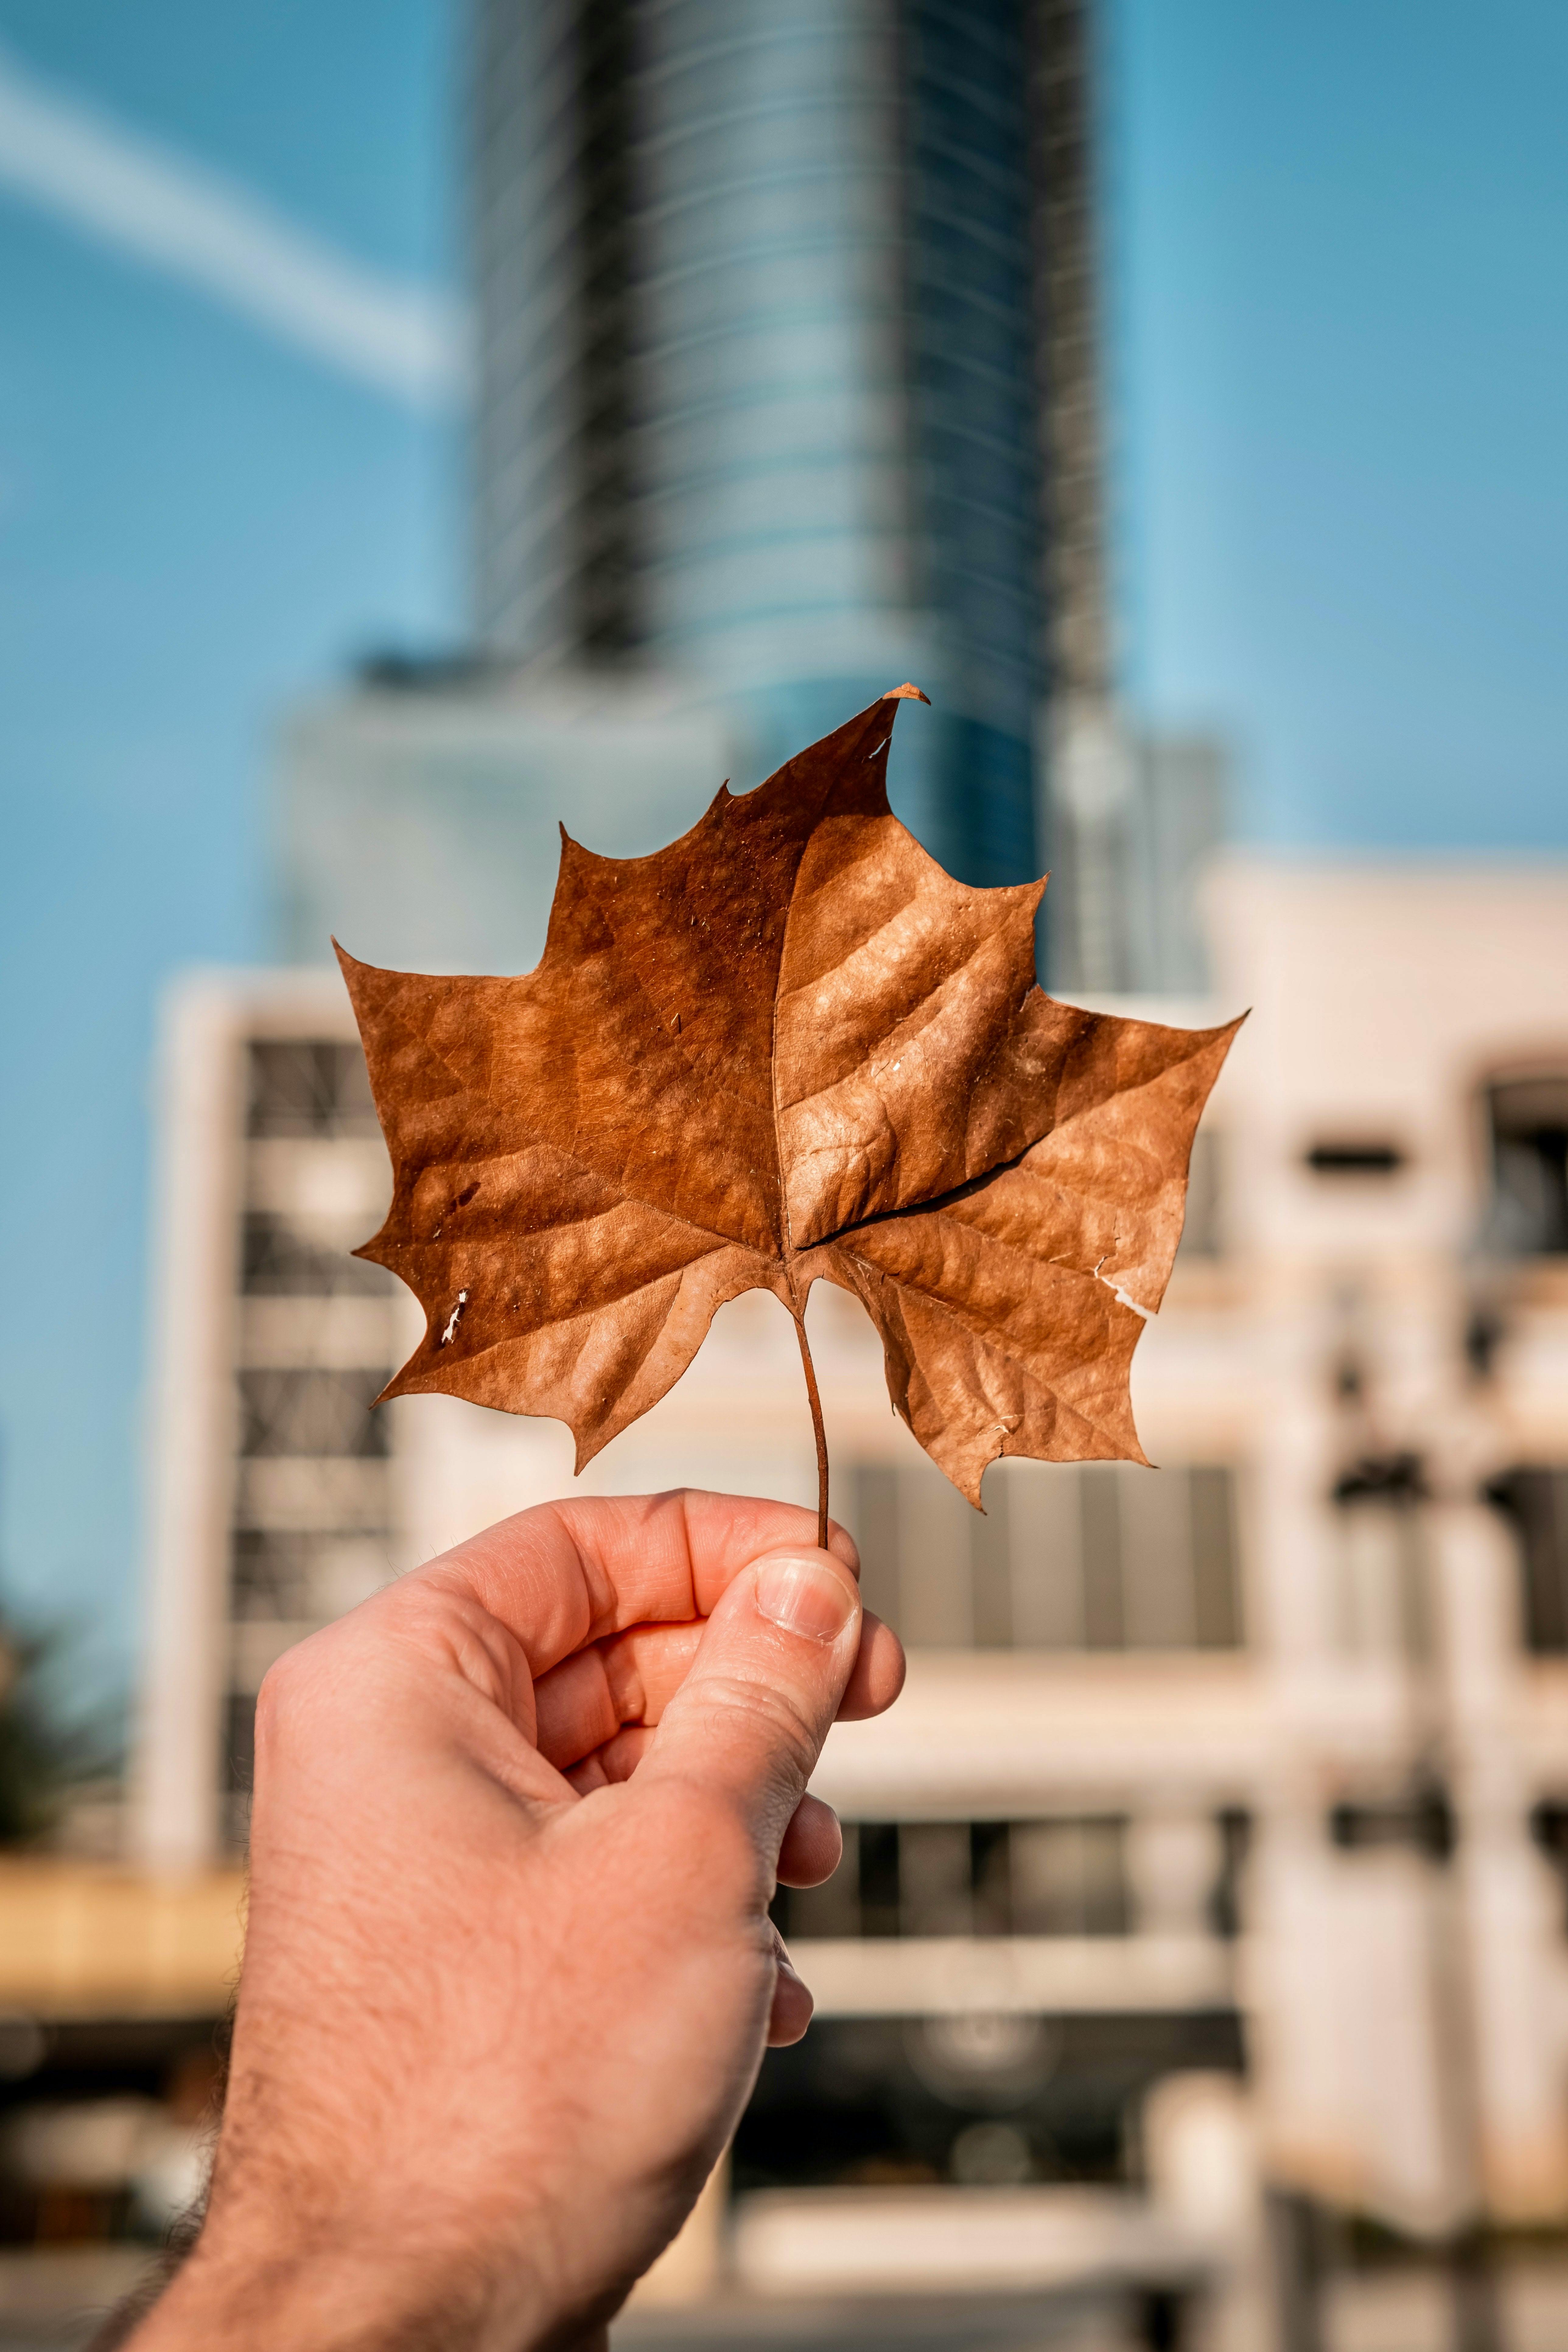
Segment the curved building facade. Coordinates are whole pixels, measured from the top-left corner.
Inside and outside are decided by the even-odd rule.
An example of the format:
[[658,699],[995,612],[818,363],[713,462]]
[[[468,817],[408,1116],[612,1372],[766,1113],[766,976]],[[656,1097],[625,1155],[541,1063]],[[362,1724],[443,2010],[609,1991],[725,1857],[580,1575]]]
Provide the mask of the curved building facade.
[[975,882],[1014,881],[1037,870],[1036,736],[1047,680],[1040,168],[1032,97],[1040,68],[1039,9],[1024,0],[479,0],[475,210],[482,335],[475,524],[479,635],[502,658],[653,667],[731,710],[756,777],[859,702],[910,675],[931,695],[935,711],[900,733],[903,812],[943,861]]

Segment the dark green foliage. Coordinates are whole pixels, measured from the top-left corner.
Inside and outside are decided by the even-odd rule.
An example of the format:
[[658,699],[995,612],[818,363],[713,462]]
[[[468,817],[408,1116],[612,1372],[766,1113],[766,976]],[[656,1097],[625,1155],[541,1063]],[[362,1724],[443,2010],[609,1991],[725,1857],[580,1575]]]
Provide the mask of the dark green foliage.
[[22,1846],[43,1838],[55,1826],[71,1790],[111,1769],[105,1745],[94,1729],[63,1725],[46,1688],[47,1670],[59,1648],[57,1636],[26,1636],[0,1622],[0,1847]]

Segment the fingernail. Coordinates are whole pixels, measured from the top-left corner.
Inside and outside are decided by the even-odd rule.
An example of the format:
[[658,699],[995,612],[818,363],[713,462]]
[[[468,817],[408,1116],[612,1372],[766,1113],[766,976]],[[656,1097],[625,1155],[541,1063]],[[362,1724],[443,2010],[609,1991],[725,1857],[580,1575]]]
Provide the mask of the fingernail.
[[755,1584],[755,1602],[760,1614],[786,1630],[818,1643],[831,1643],[841,1633],[854,1612],[855,1598],[831,1569],[812,1559],[784,1559],[769,1561],[760,1569]]

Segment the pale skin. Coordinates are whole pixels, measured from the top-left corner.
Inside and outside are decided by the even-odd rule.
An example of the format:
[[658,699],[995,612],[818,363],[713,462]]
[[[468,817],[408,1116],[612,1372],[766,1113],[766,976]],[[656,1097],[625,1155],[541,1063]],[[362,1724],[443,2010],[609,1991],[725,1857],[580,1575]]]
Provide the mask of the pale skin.
[[740,2116],[765,2046],[799,2039],[812,2005],[766,1915],[775,1882],[810,1886],[829,1875],[841,1852],[837,1819],[805,1787],[832,1720],[882,1711],[902,1684],[903,1656],[890,1630],[860,1611],[854,1544],[836,1525],[820,1550],[813,1514],[781,1505],[692,1493],[549,1505],[489,1528],[290,1652],[267,1677],[258,1711],[248,1926],[226,2108],[206,2221],[193,2254],[131,2341],[139,2352],[291,2346],[295,2352],[598,2352],[609,2316],[684,2220]]

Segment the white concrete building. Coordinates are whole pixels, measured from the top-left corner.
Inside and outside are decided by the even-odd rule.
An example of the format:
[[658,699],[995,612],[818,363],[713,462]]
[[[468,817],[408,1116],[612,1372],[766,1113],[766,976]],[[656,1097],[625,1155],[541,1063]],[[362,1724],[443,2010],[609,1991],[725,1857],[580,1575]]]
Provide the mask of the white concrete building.
[[[1156,2077],[1201,2066],[1242,2072],[1271,2178],[1435,2233],[1473,2208],[1523,2221],[1568,2211],[1568,876],[1471,868],[1316,867],[1236,861],[1212,877],[1213,1002],[1128,1007],[1193,1024],[1254,1005],[1201,1130],[1188,1237],[1133,1371],[1140,1431],[1159,1471],[1012,1464],[988,1473],[984,1519],[945,1486],[889,1410],[877,1341],[853,1302],[820,1286],[810,1308],[841,1515],[858,1533],[869,1600],[900,1624],[912,1654],[909,1689],[888,1719],[833,1733],[817,1784],[846,1819],[847,1863],[827,1888],[785,1899],[786,1927],[822,2019],[800,2051],[771,2063],[736,2152],[739,2180],[1025,2180],[1117,2166],[1121,2134]],[[572,1486],[567,1433],[435,1397],[364,1409],[412,1343],[413,1301],[344,1253],[378,1223],[389,1181],[345,998],[334,974],[296,971],[193,978],[172,1003],[165,1037],[153,1602],[140,1765],[142,1851],[162,1871],[196,1868],[243,1837],[250,1704],[270,1658],[383,1580],[490,1520]],[[810,1430],[788,1318],[760,1295],[724,1309],[688,1378],[593,1465],[584,1484],[626,1491],[685,1482],[812,1498]]]

